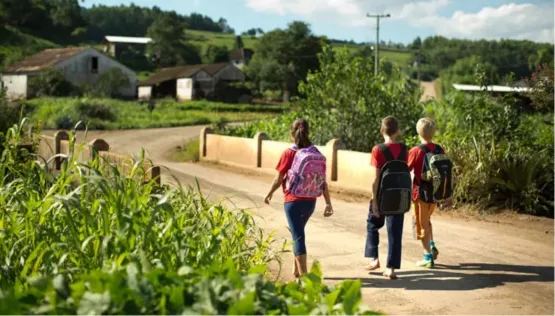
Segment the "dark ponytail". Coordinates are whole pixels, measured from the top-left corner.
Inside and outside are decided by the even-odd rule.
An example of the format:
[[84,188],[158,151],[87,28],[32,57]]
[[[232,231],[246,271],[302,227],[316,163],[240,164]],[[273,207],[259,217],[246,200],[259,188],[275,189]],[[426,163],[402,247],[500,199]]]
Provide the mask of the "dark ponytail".
[[299,149],[306,148],[312,145],[309,139],[309,125],[307,121],[303,119],[296,119],[293,123],[291,127],[291,134],[295,144]]

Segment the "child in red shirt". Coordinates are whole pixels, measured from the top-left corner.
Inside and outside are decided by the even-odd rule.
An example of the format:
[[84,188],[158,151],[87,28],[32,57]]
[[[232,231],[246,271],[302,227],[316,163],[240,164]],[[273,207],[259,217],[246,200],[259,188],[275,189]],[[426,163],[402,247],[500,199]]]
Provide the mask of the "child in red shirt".
[[[373,174],[372,197],[370,204],[370,208],[367,220],[367,237],[365,251],[365,257],[370,259],[370,263],[366,266],[366,270],[372,271],[380,268],[380,264],[378,256],[379,238],[379,230],[387,221],[388,241],[388,256],[386,269],[383,274],[386,278],[393,279],[397,279],[394,269],[400,269],[401,262],[402,242],[402,235],[404,219],[404,214],[396,215],[380,216],[378,212],[377,196],[381,170],[387,161],[383,153],[377,145],[372,148],[371,163]],[[407,151],[405,145],[396,141],[396,139],[399,135],[398,121],[394,117],[390,116],[382,120],[381,134],[384,138],[386,145],[392,156],[396,159],[402,159],[406,161],[407,155]]]
[[[439,252],[434,243],[431,221],[431,216],[436,208],[436,203],[427,203],[419,199],[419,185],[421,181],[422,170],[426,153],[421,147],[417,146],[410,150],[408,162],[409,168],[412,172],[413,176],[413,192],[412,196],[413,204],[413,222],[416,238],[421,241],[424,251],[424,259],[417,262],[417,266],[431,268],[434,266],[434,260],[437,260]],[[430,152],[435,152],[437,145],[431,141],[435,133],[436,127],[435,121],[429,118],[421,118],[418,122],[416,127],[421,143],[425,145]],[[446,206],[451,205],[451,199],[446,201]],[[445,151],[441,148],[441,153],[445,156]]]
[[[285,182],[288,171],[291,169],[297,151],[293,149],[286,149],[282,154],[279,162],[276,168],[278,172],[270,190],[265,199],[265,203],[269,204],[275,191],[281,186],[284,194],[284,207],[289,226],[292,236],[294,253],[295,257],[294,262],[294,276],[297,277],[307,273],[307,254],[305,240],[305,227],[309,219],[315,210],[316,202],[316,198],[305,198],[294,196],[286,187]],[[309,139],[309,126],[307,121],[303,119],[296,119],[291,126],[291,137],[297,149],[309,148],[312,144]],[[326,206],[324,212],[324,216],[328,217],[333,214],[333,210],[329,193],[327,186],[325,186],[323,194],[326,202]]]

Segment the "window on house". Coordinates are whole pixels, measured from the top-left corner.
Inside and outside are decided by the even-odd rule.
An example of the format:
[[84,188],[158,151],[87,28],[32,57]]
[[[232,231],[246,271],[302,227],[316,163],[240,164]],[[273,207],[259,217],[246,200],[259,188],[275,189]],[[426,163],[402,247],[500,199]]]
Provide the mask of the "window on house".
[[91,73],[98,73],[98,57],[92,57],[91,64]]

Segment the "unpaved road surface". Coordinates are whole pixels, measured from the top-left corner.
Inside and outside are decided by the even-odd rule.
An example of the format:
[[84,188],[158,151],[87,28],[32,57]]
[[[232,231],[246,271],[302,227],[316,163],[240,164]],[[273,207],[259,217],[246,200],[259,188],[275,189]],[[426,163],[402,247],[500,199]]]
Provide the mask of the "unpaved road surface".
[[435,82],[426,82],[422,81],[420,84],[423,89],[423,93],[421,97],[420,101],[425,101],[435,99],[437,99],[437,93],[435,85]]
[[[433,217],[434,233],[440,254],[436,269],[429,270],[416,267],[414,262],[422,258],[419,242],[412,239],[411,218],[409,213],[406,217],[404,231],[402,268],[399,273],[401,279],[396,281],[384,280],[379,273],[368,274],[362,268],[365,263],[363,256],[366,232],[367,203],[350,203],[334,200],[335,215],[328,219],[322,217],[323,202],[319,200],[317,208],[307,227],[307,246],[310,259],[321,261],[326,281],[330,283],[352,278],[361,279],[364,287],[362,291],[365,305],[390,314],[537,314],[554,315],[554,249],[553,220],[523,216],[515,216],[503,224],[460,219],[438,214]],[[204,192],[215,198],[228,197],[230,202],[241,208],[250,208],[257,217],[257,224],[269,232],[275,230],[277,239],[290,239],[282,206],[283,199],[277,192],[271,206],[265,206],[262,201],[270,185],[267,177],[248,176],[197,164],[174,163],[167,160],[167,151],[184,143],[186,138],[199,137],[200,126],[164,129],[103,132],[90,132],[87,139],[104,138],[111,146],[113,152],[137,154],[143,146],[155,162],[168,168],[163,170],[163,181],[173,183],[192,184],[197,176]],[[387,253],[387,237],[385,227],[381,232],[380,257],[384,266]],[[283,269],[282,279],[290,279],[291,263],[290,254],[284,254],[285,263]]]

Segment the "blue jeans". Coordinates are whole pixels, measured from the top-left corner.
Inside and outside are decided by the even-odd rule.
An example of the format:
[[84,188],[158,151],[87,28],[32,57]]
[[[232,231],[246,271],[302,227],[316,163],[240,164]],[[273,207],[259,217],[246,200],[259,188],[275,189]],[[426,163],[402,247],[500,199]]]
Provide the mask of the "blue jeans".
[[288,202],[284,204],[285,212],[288,222],[290,230],[292,235],[294,255],[297,256],[306,254],[305,233],[304,229],[309,219],[315,210],[316,200],[310,200],[306,201],[300,201]]
[[404,219],[404,214],[398,215],[392,215],[386,216],[382,215],[378,218],[373,216],[373,204],[371,200],[370,205],[367,222],[367,235],[365,251],[365,257],[370,258],[378,258],[379,254],[378,250],[379,248],[379,229],[383,227],[386,222],[387,224],[388,240],[388,251],[387,268],[400,269],[401,265],[402,242],[402,238]]

